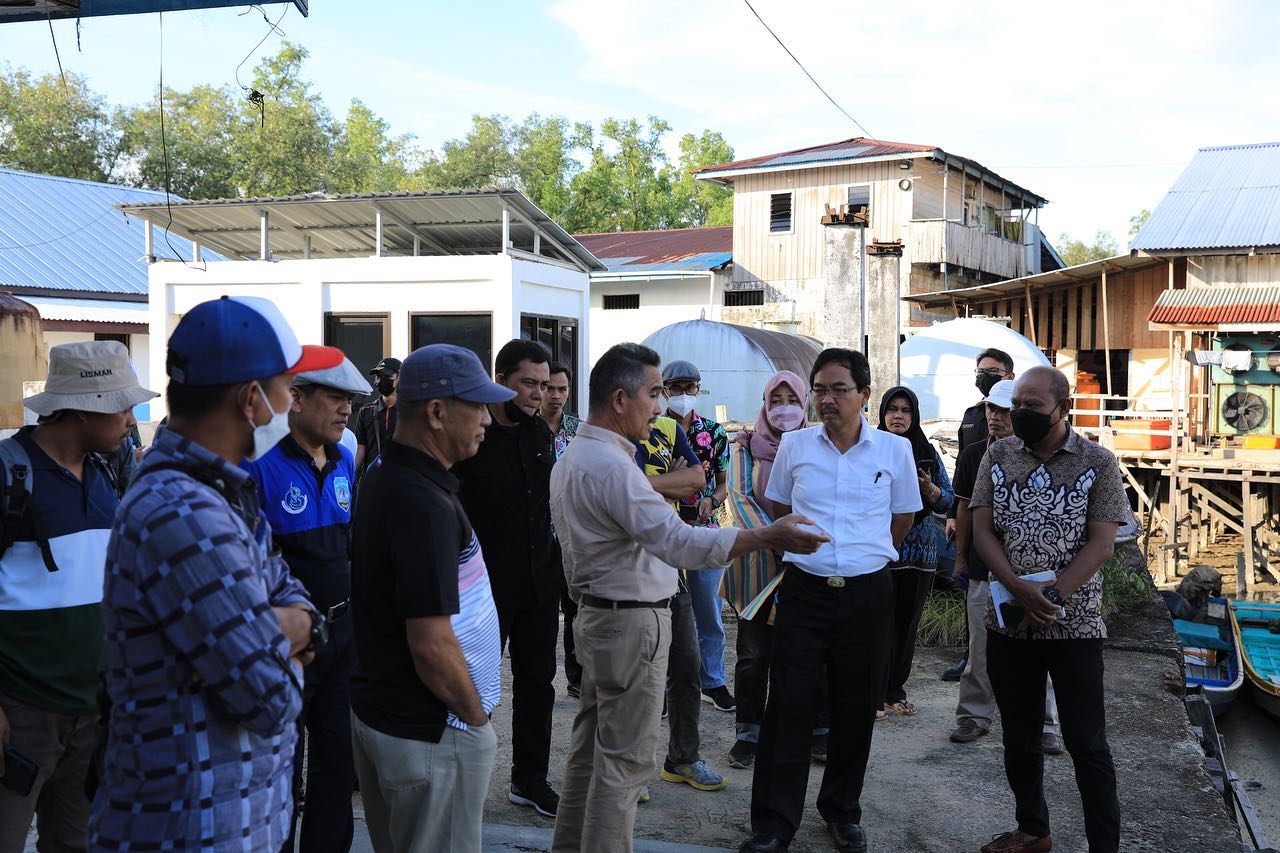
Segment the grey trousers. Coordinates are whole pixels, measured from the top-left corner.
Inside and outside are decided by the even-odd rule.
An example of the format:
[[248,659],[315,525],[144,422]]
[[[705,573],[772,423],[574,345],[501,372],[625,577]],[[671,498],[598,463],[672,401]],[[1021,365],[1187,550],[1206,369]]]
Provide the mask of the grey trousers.
[[371,844],[377,853],[435,853],[440,850],[455,853],[481,853],[483,808],[497,752],[497,737],[492,723],[465,731],[446,726],[438,743],[393,737],[368,726],[353,714],[352,726],[355,761]]
[[36,781],[29,795],[22,798],[0,785],[0,853],[23,853],[33,816],[37,824],[38,838],[36,849],[42,853],[70,853],[86,850],[90,802],[84,791],[85,779],[95,746],[97,714],[74,716],[41,710],[0,695],[0,705],[10,725],[9,747],[38,765]]
[[[985,615],[990,596],[988,581],[971,582],[966,597],[966,604],[969,629],[969,644],[966,666],[959,683],[959,697],[956,713],[957,726],[966,720],[972,720],[985,731],[990,729],[996,713],[996,702],[987,670],[987,632],[985,628]],[[1062,735],[1052,681],[1047,679],[1043,732]]]
[[667,759],[673,765],[687,765],[699,761],[699,720],[702,703],[700,674],[701,663],[695,617],[691,593],[679,592],[673,600],[671,607],[671,641],[669,656],[667,687],[669,741]]
[[638,798],[641,788],[654,775],[661,706],[671,640],[671,612],[664,608],[606,609],[582,605],[574,622],[575,651],[583,670],[580,708],[575,718],[553,838],[552,853],[630,853]]

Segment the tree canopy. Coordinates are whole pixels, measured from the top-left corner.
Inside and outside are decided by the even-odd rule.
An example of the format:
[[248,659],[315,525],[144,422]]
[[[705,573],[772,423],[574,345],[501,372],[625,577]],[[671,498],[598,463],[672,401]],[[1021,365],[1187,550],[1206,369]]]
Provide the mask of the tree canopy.
[[1056,247],[1059,255],[1067,266],[1072,266],[1117,255],[1120,251],[1117,242],[1113,235],[1107,230],[1099,229],[1095,234],[1092,244],[1072,237],[1065,233],[1060,234]]
[[[686,133],[668,154],[669,124],[659,117],[605,119],[599,126],[533,113],[518,121],[502,115],[473,115],[469,131],[431,151],[410,134],[397,133],[361,100],[354,100],[336,117],[303,73],[308,51],[286,40],[275,55],[261,58],[242,92],[234,85],[200,84],[184,91],[166,88],[142,104],[112,106],[79,75],[34,77],[25,70],[0,65],[0,165],[41,173],[169,190],[179,196],[195,199],[450,188],[509,187],[519,189],[571,232],[597,232],[732,224],[732,191],[693,179],[692,169],[733,159],[733,149],[718,132]],[[260,104],[247,98],[249,91],[262,93]]]

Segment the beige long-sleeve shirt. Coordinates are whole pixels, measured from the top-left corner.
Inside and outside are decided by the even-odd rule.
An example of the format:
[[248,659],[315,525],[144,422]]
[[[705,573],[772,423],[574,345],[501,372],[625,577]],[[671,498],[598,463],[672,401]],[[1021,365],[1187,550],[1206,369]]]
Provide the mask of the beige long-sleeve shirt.
[[565,574],[571,595],[576,599],[584,593],[616,601],[657,601],[674,595],[678,587],[675,566],[711,567],[725,565],[739,531],[733,529],[698,528],[686,525],[649,483],[635,461],[633,444],[617,433],[583,422],[569,447],[553,468],[551,479],[551,513],[561,546]]

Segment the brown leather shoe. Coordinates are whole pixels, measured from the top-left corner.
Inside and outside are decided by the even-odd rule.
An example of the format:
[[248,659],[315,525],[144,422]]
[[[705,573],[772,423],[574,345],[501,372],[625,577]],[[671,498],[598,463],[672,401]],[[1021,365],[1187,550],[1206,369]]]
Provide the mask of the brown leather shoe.
[[980,853],[1047,853],[1052,850],[1052,836],[1035,837],[1016,830],[994,836],[992,841],[980,848]]
[[981,727],[974,719],[964,719],[950,735],[949,737],[952,742],[964,744],[971,743],[979,738],[988,734],[989,732]]

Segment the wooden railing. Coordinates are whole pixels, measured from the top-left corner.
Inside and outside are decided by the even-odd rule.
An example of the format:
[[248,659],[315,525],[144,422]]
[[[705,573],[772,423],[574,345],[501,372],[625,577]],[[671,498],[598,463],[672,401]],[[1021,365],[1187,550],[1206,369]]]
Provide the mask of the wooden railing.
[[977,226],[967,226],[958,222],[938,219],[913,220],[909,223],[908,256],[911,263],[940,263],[944,261],[952,265],[999,275],[1008,278],[1018,278],[1027,274],[1027,247],[992,234]]

